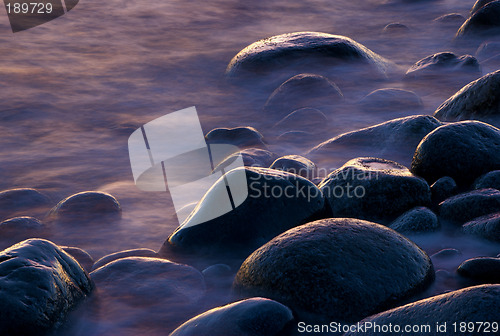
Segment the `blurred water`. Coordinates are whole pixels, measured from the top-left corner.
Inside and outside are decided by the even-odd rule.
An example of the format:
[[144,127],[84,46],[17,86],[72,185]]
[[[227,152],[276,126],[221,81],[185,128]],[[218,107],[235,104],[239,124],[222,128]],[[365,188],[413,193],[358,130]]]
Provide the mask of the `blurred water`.
[[[264,85],[250,89],[230,85],[224,78],[224,71],[231,58],[240,50],[256,40],[278,34],[297,31],[317,31],[348,36],[397,64],[397,74],[384,83],[369,77],[341,87],[347,102],[340,108],[333,107],[327,112],[330,123],[304,147],[310,147],[341,133],[410,114],[411,111],[388,115],[360,113],[352,103],[377,88],[396,87],[414,90],[424,100],[424,113],[431,114],[435,108],[465,83],[458,76],[452,82],[436,81],[419,84],[403,83],[401,76],[414,62],[430,54],[443,51],[455,51],[460,54],[476,52],[473,48],[457,48],[450,43],[457,27],[439,27],[431,21],[444,14],[459,13],[467,17],[474,0],[417,1],[413,2],[372,0],[288,0],[268,1],[214,0],[153,0],[145,2],[118,0],[80,0],[78,6],[66,15],[42,26],[17,34],[11,34],[6,15],[0,15],[0,64],[2,100],[0,107],[0,170],[2,174],[0,189],[19,187],[34,187],[50,195],[55,204],[64,197],[85,190],[103,190],[116,196],[123,206],[123,219],[117,223],[95,223],[91,226],[60,225],[53,228],[50,239],[59,244],[83,247],[97,259],[106,254],[130,248],[145,247],[157,250],[178,224],[168,193],[144,193],[134,186],[127,151],[127,137],[141,125],[164,114],[195,105],[198,110],[205,133],[215,127],[254,126],[268,138],[270,149],[288,154],[295,149],[279,144],[262,111],[263,104],[274,88]],[[164,321],[157,326],[139,325],[119,334],[163,335],[176,326]],[[456,239],[444,244],[442,240],[420,238],[424,247],[433,252],[442,247],[466,248],[468,242]],[[97,326],[95,331],[89,331],[92,324],[81,321],[76,324],[75,334],[96,335],[114,335]],[[400,35],[382,34],[383,27],[393,21],[408,25],[410,32]],[[471,256],[490,253],[491,247],[482,252],[482,244],[476,244]]]

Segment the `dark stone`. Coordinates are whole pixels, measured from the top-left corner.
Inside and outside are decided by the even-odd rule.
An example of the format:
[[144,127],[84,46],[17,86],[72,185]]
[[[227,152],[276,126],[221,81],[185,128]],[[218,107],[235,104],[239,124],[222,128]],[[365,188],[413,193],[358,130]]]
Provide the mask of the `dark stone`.
[[435,117],[443,121],[457,121],[473,119],[488,122],[497,125],[500,123],[500,70],[488,74],[468,84],[438,107],[434,114]]
[[404,34],[409,32],[410,30],[406,25],[396,22],[394,23],[392,23],[388,24],[384,27],[382,32],[386,34]]
[[276,89],[267,100],[263,110],[267,112],[268,117],[274,118],[288,115],[289,113],[298,109],[307,107],[314,108],[320,108],[324,106],[330,106],[343,100],[343,96],[339,88],[325,77],[313,74],[298,74],[287,80]]
[[427,134],[442,125],[436,118],[425,115],[419,116],[411,116],[392,120],[376,125],[362,129],[342,134],[321,143],[310,150],[306,155],[319,165],[327,158],[337,158],[333,164],[340,164],[352,158],[352,153],[362,156],[373,156],[395,161],[410,165],[412,154],[419,143]]
[[[370,317],[360,322],[363,324],[369,323],[376,324],[380,326],[389,326],[389,324],[403,326],[418,326],[429,325],[431,329],[427,334],[432,335],[453,336],[485,336],[484,329],[480,329],[475,326],[474,331],[456,332],[453,327],[453,323],[457,323],[458,329],[460,322],[468,323],[487,322],[498,322],[498,316],[500,316],[500,305],[498,305],[500,298],[500,285],[482,285],[467,288],[432,297],[402,306]],[[363,335],[364,336],[378,336],[382,334],[372,329],[355,332],[347,332],[345,336]],[[445,322],[447,325],[446,331],[436,332],[436,325],[443,325]],[[384,333],[384,335],[404,335],[401,333]]]
[[473,6],[470,12],[471,16],[472,15],[478,11],[480,9],[486,5],[496,0],[477,0]]
[[441,250],[433,255],[431,255],[431,259],[449,259],[461,256],[462,254],[459,250],[452,248],[449,248]]
[[500,212],[500,191],[493,189],[481,189],[457,195],[446,200],[439,205],[440,209],[440,216],[445,219],[460,223],[464,223],[478,217],[498,212]]
[[295,111],[289,114],[273,126],[276,129],[286,131],[292,130],[305,131],[316,131],[328,125],[328,119],[324,113],[317,109],[311,108],[303,108]]
[[217,128],[212,130],[206,134],[205,138],[208,144],[231,144],[236,146],[242,149],[243,148],[254,147],[267,148],[263,141],[263,137],[262,134],[252,127],[238,127],[234,128]]
[[279,301],[293,309],[301,321],[312,319],[353,323],[365,317],[396,305],[406,298],[421,291],[432,281],[434,274],[432,263],[424,251],[395,231],[377,224],[357,219],[330,218],[309,223],[285,232],[257,250],[245,260],[237,274],[234,284],[236,294],[267,297]]
[[472,72],[478,76],[482,73],[478,62],[476,58],[470,55],[458,56],[450,52],[440,52],[426,57],[415,63],[406,73],[405,78],[408,79],[418,79],[425,78],[423,79],[438,78],[447,74],[461,72],[459,73],[468,72]]
[[430,186],[432,196],[432,200],[434,204],[438,204],[447,199],[457,194],[458,189],[455,181],[450,177],[446,176],[440,178]]
[[462,25],[465,20],[466,20],[465,17],[458,13],[449,13],[436,18],[433,21],[439,24],[448,26],[449,25],[458,25],[458,27],[457,28]]
[[234,278],[234,273],[232,269],[229,265],[225,264],[216,264],[208,267],[202,271],[206,283],[208,287],[219,287],[223,288],[225,287],[230,288],[232,282]]
[[438,230],[440,227],[437,217],[430,209],[423,207],[417,207],[403,214],[394,221],[389,227],[394,230],[400,233],[405,234],[428,232],[432,232]]
[[61,246],[60,247],[60,248],[73,257],[82,267],[85,271],[90,272],[94,263],[94,261],[92,257],[89,253],[82,249],[77,247]]
[[231,155],[227,158],[222,161],[215,169],[216,171],[220,165],[222,167],[227,166],[228,162],[232,162],[236,156],[241,155],[245,166],[254,167],[269,167],[272,163],[272,162],[278,158],[277,154],[274,153],[267,150],[256,148],[246,148],[237,153]]
[[61,219],[66,219],[77,220],[97,218],[106,215],[121,215],[121,207],[117,200],[111,195],[103,192],[93,191],[84,191],[86,192],[81,192],[68,197],[58,203],[51,211],[51,215]]
[[297,175],[265,168],[251,168],[247,167],[234,169],[225,175],[227,180],[231,181],[237,174],[245,173],[247,180],[248,196],[239,204],[235,202],[235,209],[215,218],[209,217],[213,207],[221,207],[221,201],[226,190],[223,180],[219,180],[205,196],[197,208],[187,220],[171,234],[160,251],[160,256],[169,249],[191,251],[198,253],[216,253],[227,252],[233,256],[245,257],[252,251],[277,235],[291,228],[305,223],[322,215],[324,208],[324,199],[320,190],[310,181]]
[[288,172],[296,174],[301,176],[307,179],[312,180],[316,176],[317,168],[315,164],[307,158],[297,155],[289,155],[278,158],[273,164],[269,168]]
[[29,239],[0,252],[0,328],[2,336],[40,336],[60,327],[69,312],[75,308],[92,291],[93,285],[87,274],[73,258],[56,245],[49,241],[40,239]]
[[359,101],[359,106],[365,111],[386,113],[387,111],[396,112],[412,110],[420,110],[424,107],[422,101],[414,92],[406,90],[394,88],[386,88],[373,91]]
[[442,126],[429,133],[420,143],[415,152],[410,170],[416,175],[423,177],[431,184],[440,178],[446,176],[453,178],[458,186],[469,186],[478,177],[492,170],[500,169],[500,130],[490,125],[476,121],[463,121]]
[[395,162],[376,158],[356,158],[346,163],[340,168],[332,172],[323,180],[319,186],[332,210],[333,217],[347,217],[371,220],[387,223],[416,206],[424,206],[430,204],[431,199],[430,188],[423,179],[413,176],[407,168]]
[[230,62],[226,70],[226,76],[235,77],[245,75],[253,77],[257,75],[268,74],[272,71],[277,71],[291,65],[299,63],[300,65],[311,64],[315,66],[319,63],[325,65],[341,65],[347,62],[367,65],[379,73],[385,75],[390,65],[388,61],[362,45],[347,37],[316,32],[296,32],[271,37],[258,41],[241,50]]
[[500,242],[500,212],[476,218],[471,221],[464,224],[462,228],[462,231],[467,234],[472,234],[489,240],[494,241]]
[[158,254],[154,250],[143,248],[133,249],[121,251],[106,255],[101,258],[94,263],[91,270],[95,270],[115,260],[128,257],[146,257],[157,258]]
[[477,258],[469,259],[465,261],[458,267],[457,272],[462,276],[470,279],[476,281],[483,283],[500,283],[500,258],[493,258],[483,257],[481,258]]
[[500,16],[500,1],[492,1],[479,9],[461,26],[456,35],[457,38],[471,38],[484,37],[494,35],[498,35],[500,32],[500,22],[498,19]]
[[10,214],[30,209],[30,208],[46,206],[50,204],[50,200],[47,196],[40,192],[34,189],[28,188],[20,188],[16,189],[12,189],[0,192],[0,213],[5,214]]
[[[205,296],[206,288],[202,274],[193,267],[175,263],[165,259],[138,257],[128,257],[113,261],[93,271],[90,275],[98,289],[100,304],[101,316],[106,316],[106,323],[110,325],[107,334],[114,335],[126,335],[135,325],[147,326],[153,330],[165,326],[165,321],[177,325],[185,321],[185,316],[191,316],[199,312],[202,300]],[[123,314],[123,312],[132,310],[135,314]],[[117,306],[123,308],[117,310]]]
[[488,173],[478,178],[474,183],[474,188],[477,189],[491,188],[500,190],[500,170],[497,170],[489,172]]
[[294,320],[291,310],[287,307],[275,301],[263,298],[252,298],[212,309],[189,320],[180,326],[168,336],[197,336],[216,335],[261,336],[278,336],[288,323]]
[[0,236],[8,236],[12,234],[15,235],[19,233],[26,232],[29,234],[43,230],[44,226],[42,222],[35,218],[26,216],[21,217],[17,217],[6,220],[0,223]]

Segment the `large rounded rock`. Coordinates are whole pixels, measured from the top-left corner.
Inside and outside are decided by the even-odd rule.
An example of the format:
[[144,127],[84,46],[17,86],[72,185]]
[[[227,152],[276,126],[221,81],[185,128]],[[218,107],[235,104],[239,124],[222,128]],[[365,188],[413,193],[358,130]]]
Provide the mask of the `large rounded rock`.
[[434,277],[433,266],[426,253],[401,235],[392,230],[380,225],[357,219],[344,219],[339,218],[319,220],[290,230],[275,238],[257,250],[245,260],[237,274],[234,284],[237,293],[267,297],[279,301],[293,309],[298,314],[299,320],[309,316],[330,321],[355,322],[365,317],[398,304],[402,300],[422,290]]
[[500,283],[500,258],[493,258],[483,257],[481,258],[477,258],[469,259],[463,262],[457,269],[457,273],[464,277],[483,283]]
[[473,119],[481,120],[495,124],[500,124],[500,70],[486,75],[468,84],[438,107],[434,114],[435,117],[443,121],[457,121]]
[[421,110],[423,106],[422,100],[414,92],[406,90],[394,88],[385,88],[373,91],[359,101],[359,105],[363,110],[371,112],[378,112],[385,113],[390,111],[392,112],[396,112],[412,110]]
[[10,336],[19,335],[44,335],[53,329],[61,325],[69,312],[86,297],[90,294],[93,286],[87,274],[73,258],[56,245],[49,241],[40,239],[28,239],[0,252],[0,330],[2,335]]
[[212,144],[231,144],[241,148],[255,147],[266,148],[266,146],[263,141],[263,135],[254,128],[252,127],[236,127],[234,128],[217,128],[210,131],[205,136],[207,143]]
[[467,234],[470,234],[485,238],[494,241],[500,242],[500,212],[492,214],[480,217],[473,220],[464,224],[462,228],[462,231]]
[[472,15],[478,11],[480,9],[486,5],[496,0],[477,0],[473,6],[470,12],[471,14]]
[[384,74],[388,71],[389,62],[379,55],[362,45],[347,37],[316,32],[296,32],[271,37],[258,41],[241,50],[230,62],[226,70],[226,75],[232,77],[246,75],[266,74],[274,70],[278,71],[289,65],[309,63],[315,65],[319,62],[325,62],[330,65],[350,63],[366,64],[379,73]]
[[376,125],[362,129],[342,134],[321,143],[310,150],[307,154],[313,161],[319,164],[326,160],[329,161],[335,158],[334,164],[341,164],[352,158],[352,152],[360,156],[373,156],[396,161],[406,165],[410,164],[413,153],[420,141],[429,133],[443,124],[434,117],[423,115],[395,119]]
[[478,177],[492,170],[500,169],[500,130],[490,125],[476,121],[463,121],[442,126],[429,133],[420,143],[415,152],[410,170],[416,175],[423,177],[431,184],[440,178],[446,176],[452,177],[459,186],[468,186]]
[[108,334],[117,335],[130,334],[130,330],[139,326],[138,330],[144,330],[144,324],[153,330],[161,328],[165,330],[165,321],[175,325],[181,324],[184,316],[192,316],[197,313],[206,291],[205,284],[202,274],[193,267],[175,263],[165,259],[140,257],[128,257],[113,261],[93,271],[90,275],[98,289],[98,296],[100,303],[101,314],[105,316],[111,330],[107,330]]
[[461,26],[456,35],[457,38],[471,38],[481,36],[499,35],[500,31],[500,23],[498,19],[500,16],[500,1],[492,1],[479,9]]
[[[369,317],[361,322],[361,327],[372,326],[369,330],[364,328],[357,331],[346,332],[345,336],[361,335],[366,336],[379,336],[383,334],[372,327],[376,325],[387,329],[392,324],[392,332],[382,333],[386,335],[409,335],[403,329],[407,327],[411,328],[416,327],[429,326],[427,330],[420,329],[412,335],[418,335],[423,334],[449,336],[485,336],[484,328],[478,328],[478,322],[489,323],[491,330],[491,323],[497,322],[500,315],[500,307],[497,303],[500,299],[500,285],[481,285],[447,293],[412,303]],[[468,325],[468,322],[473,323],[475,328],[467,329],[460,329],[460,323]],[[446,324],[446,328],[437,331],[436,326]],[[454,329],[454,322],[457,329]]]
[[333,217],[349,217],[384,222],[389,222],[406,211],[416,206],[430,204],[431,198],[430,188],[423,179],[413,176],[407,168],[391,161],[375,158],[358,158],[347,162],[344,166],[330,173],[321,183],[319,187],[325,196],[332,211]]
[[497,170],[489,172],[488,173],[478,178],[474,183],[474,188],[477,189],[491,188],[500,190],[500,170]]
[[440,52],[426,57],[420,60],[408,69],[405,76],[406,79],[438,79],[443,77],[444,75],[454,73],[472,73],[479,76],[481,72],[479,64],[476,58],[470,55],[466,55],[458,56],[450,52]]
[[170,336],[200,336],[213,335],[266,336],[281,335],[281,332],[289,322],[293,321],[293,316],[291,310],[287,307],[275,301],[263,298],[253,298],[236,302],[222,307],[218,307],[210,310],[189,320],[177,328]]
[[129,257],[144,257],[157,258],[158,254],[154,250],[143,248],[134,249],[116,252],[108,255],[104,256],[95,262],[92,267],[92,270],[95,270],[113,261],[124,258]]
[[426,232],[430,232],[438,230],[440,226],[436,215],[429,209],[425,207],[417,207],[411,210],[410,210],[399,217],[388,227],[400,233],[405,234],[419,233]]
[[97,218],[107,215],[117,215],[121,214],[121,207],[117,200],[111,195],[107,193],[95,191],[85,191],[70,196],[59,202],[51,211],[51,215],[61,219],[68,219],[77,220]]
[[482,216],[498,212],[500,212],[500,191],[493,189],[481,189],[457,195],[446,200],[439,205],[439,209],[441,217],[456,222],[463,223]]
[[326,78],[322,76],[311,74],[298,74],[287,80],[276,89],[267,100],[264,109],[268,113],[269,117],[273,118],[285,116],[298,109],[307,107],[314,108],[320,108],[323,106],[328,106],[339,102],[343,99],[343,95],[338,87]]
[[[252,251],[277,235],[291,228],[305,223],[322,215],[324,207],[324,199],[320,190],[310,181],[295,174],[264,168],[252,168],[248,167],[235,169],[227,173],[224,178],[230,182],[243,172],[246,178],[245,184],[242,188],[248,188],[247,198],[240,198],[241,203],[235,203],[235,208],[215,218],[211,215],[214,209],[226,208],[224,201],[227,196],[226,186],[223,178],[219,179],[213,187],[209,190],[190,217],[171,235],[165,243],[160,254],[169,246],[181,250],[193,250],[197,252],[227,252],[235,256],[240,255],[245,257]],[[241,194],[245,190],[237,190]]]

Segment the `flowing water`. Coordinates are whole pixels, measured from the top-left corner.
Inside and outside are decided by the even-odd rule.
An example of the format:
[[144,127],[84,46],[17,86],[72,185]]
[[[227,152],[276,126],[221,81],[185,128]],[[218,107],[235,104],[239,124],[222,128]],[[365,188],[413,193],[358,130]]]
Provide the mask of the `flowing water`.
[[[330,121],[321,134],[302,147],[309,147],[342,133],[415,113],[411,111],[387,114],[360,113],[353,103],[374,89],[388,87],[412,89],[423,99],[424,110],[417,113],[431,114],[437,106],[470,80],[456,76],[452,82],[434,80],[421,85],[402,82],[402,74],[416,61],[428,55],[443,51],[474,54],[475,48],[458,48],[451,41],[459,25],[441,26],[431,21],[444,14],[459,13],[466,17],[475,0],[398,1],[366,0],[290,0],[262,1],[220,0],[210,1],[192,0],[108,1],[82,0],[69,14],[43,25],[17,34],[11,34],[6,15],[0,16],[0,65],[2,100],[0,107],[0,189],[23,187],[36,188],[50,196],[54,203],[74,193],[86,190],[99,190],[112,193],[124,207],[120,222],[102,222],[85,225],[61,225],[52,227],[49,239],[60,245],[78,246],[88,251],[95,259],[115,251],[143,247],[157,250],[178,224],[169,194],[142,192],[134,186],[127,149],[127,140],[131,133],[145,123],[168,113],[196,105],[205,133],[216,127],[254,126],[268,139],[269,148],[280,154],[300,154],[294,147],[279,143],[269,126],[262,108],[274,85],[235,86],[225,81],[224,70],[233,56],[250,43],[269,36],[296,31],[315,31],[348,36],[395,63],[395,74],[384,82],[370,77],[353,80],[332,75],[345,95],[346,103],[327,112]],[[166,335],[178,322],[140,323],[129,329],[112,328],[112,318],[81,318],[76,314],[73,330],[63,332],[81,335]],[[452,247],[462,250],[462,256],[452,264],[435,265],[452,271],[462,260],[479,255],[494,255],[500,252],[499,247],[444,233],[430,237],[416,237],[415,241],[431,254],[443,248]],[[410,31],[404,34],[383,34],[382,28],[393,21],[408,25]],[[142,316],[141,309],[117,305],[109,309],[117,315]],[[435,292],[455,289],[456,283],[452,281],[436,287]],[[47,208],[27,213],[42,219]],[[169,315],[177,312],[174,304]],[[495,70],[483,67],[483,73]]]

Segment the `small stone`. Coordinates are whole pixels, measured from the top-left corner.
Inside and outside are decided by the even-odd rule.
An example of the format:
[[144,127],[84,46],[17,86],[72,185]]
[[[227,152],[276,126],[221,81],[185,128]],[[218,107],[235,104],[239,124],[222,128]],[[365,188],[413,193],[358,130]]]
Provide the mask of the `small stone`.
[[457,249],[451,248],[448,248],[441,250],[433,255],[431,255],[431,259],[449,259],[461,256],[463,254]]
[[432,200],[434,204],[438,204],[447,199],[457,194],[457,185],[455,181],[450,177],[446,176],[440,178],[430,186],[432,195]]
[[417,207],[403,214],[394,221],[389,227],[394,230],[400,233],[405,234],[428,232],[432,232],[438,230],[440,227],[437,217],[431,210],[425,207]]
[[35,189],[29,188],[19,188],[17,189],[13,189],[7,190],[0,192],[0,213],[9,214],[15,213],[19,211],[29,210],[31,208],[47,206],[50,202],[50,199],[44,194],[40,192]]
[[275,161],[273,163],[269,168],[284,171],[295,174],[299,175],[310,180],[311,180],[315,177],[317,169],[316,165],[313,162],[306,158],[298,155],[288,155],[279,158]]
[[462,231],[467,234],[472,234],[489,240],[494,241],[500,242],[500,212],[476,218],[471,221],[464,224],[462,228]]
[[391,34],[398,35],[408,33],[410,30],[407,26],[398,22],[394,22],[396,23],[391,23],[386,25],[383,29],[382,32],[385,34]]
[[81,192],[68,197],[58,203],[51,211],[51,215],[55,216],[60,219],[68,219],[77,220],[98,218],[107,215],[117,215],[121,214],[121,207],[117,200],[111,195],[103,192],[93,191],[84,191],[86,192]]
[[254,128],[252,127],[237,127],[233,128],[217,128],[212,130],[204,136],[208,144],[231,144],[241,149],[246,148],[253,147],[257,147],[265,149],[267,148],[263,141],[263,135]]
[[420,60],[411,67],[406,73],[405,78],[410,79],[430,78],[441,77],[446,74],[455,73],[471,72],[478,75],[476,78],[479,77],[481,72],[479,64],[475,57],[468,55],[458,56],[450,52],[441,52],[426,57]]
[[92,257],[89,253],[82,249],[77,247],[61,246],[60,247],[60,248],[73,257],[82,267],[85,271],[90,272],[91,272],[94,261]]
[[272,163],[272,162],[278,158],[278,155],[274,153],[267,150],[256,148],[246,148],[237,153],[231,155],[222,161],[215,169],[216,171],[220,165],[223,167],[228,165],[227,162],[232,162],[236,156],[240,155],[243,159],[244,165],[250,167],[269,167]]
[[477,258],[469,259],[465,261],[458,267],[457,271],[461,276],[477,281],[481,283],[500,283],[500,258],[493,258],[483,257],[481,258]]
[[477,189],[491,188],[500,190],[500,170],[497,170],[489,172],[488,173],[478,178],[474,183],[474,188]]
[[303,108],[296,110],[289,114],[274,125],[274,128],[279,130],[286,131],[294,130],[299,131],[316,131],[324,127],[329,123],[328,119],[324,113],[317,109],[311,108]]
[[325,196],[332,211],[333,217],[347,217],[371,220],[385,223],[393,220],[400,215],[416,206],[425,206],[430,204],[431,198],[430,188],[423,179],[413,176],[407,168],[392,161],[375,158],[358,158],[347,162],[340,168],[329,174],[321,183],[319,187]]
[[275,301],[263,298],[252,298],[212,309],[189,320],[180,326],[168,336],[197,336],[216,335],[261,336],[276,336],[280,335],[286,325],[294,319],[292,312],[289,308]]
[[464,223],[478,217],[498,212],[500,212],[500,191],[493,189],[481,189],[457,195],[446,200],[439,204],[440,216],[445,219],[460,223]]
[[440,16],[433,20],[434,22],[439,24],[448,26],[449,25],[457,25],[457,29],[463,24],[466,19],[465,18],[465,17],[458,13],[450,13]]
[[359,101],[358,104],[363,110],[371,112],[379,112],[384,113],[390,111],[398,112],[412,110],[420,110],[424,107],[422,101],[414,92],[406,90],[394,88],[386,88],[373,91]]
[[236,276],[234,287],[237,294],[252,296],[263,296],[279,301],[293,309],[300,321],[308,320],[313,316],[321,320],[352,323],[370,315],[399,304],[406,298],[423,290],[435,278],[432,264],[426,253],[397,232],[378,224],[351,218],[330,218],[309,223],[285,232],[258,249],[243,262]]
[[133,249],[121,251],[106,255],[101,258],[94,263],[91,270],[95,270],[111,262],[122,258],[131,257],[146,257],[157,258],[158,254],[154,250],[143,248]]
[[412,161],[411,170],[415,175],[425,178],[431,185],[440,178],[446,176],[453,178],[458,186],[470,186],[476,178],[490,171],[500,168],[500,129],[482,122],[474,121],[462,121],[441,126],[432,131],[421,141],[416,150]]
[[229,265],[225,264],[216,264],[208,267],[202,271],[202,275],[203,274],[208,287],[215,288],[230,288],[235,274]]

